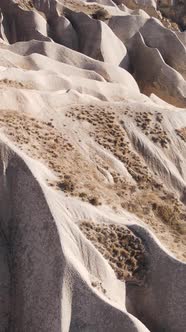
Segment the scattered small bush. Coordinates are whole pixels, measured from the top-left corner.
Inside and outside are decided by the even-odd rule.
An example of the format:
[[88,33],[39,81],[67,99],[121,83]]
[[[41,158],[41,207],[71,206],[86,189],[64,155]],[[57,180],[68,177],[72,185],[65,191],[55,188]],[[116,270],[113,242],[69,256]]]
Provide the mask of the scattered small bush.
[[106,9],[102,8],[98,10],[93,14],[92,15],[93,18],[99,20],[106,20],[110,18],[110,15]]
[[98,197],[92,197],[88,198],[89,203],[95,206],[97,206],[101,204],[99,201]]
[[58,183],[58,187],[65,192],[70,192],[74,191],[75,186],[74,185],[74,184],[71,179],[70,176],[66,175],[65,177],[64,175],[64,180]]

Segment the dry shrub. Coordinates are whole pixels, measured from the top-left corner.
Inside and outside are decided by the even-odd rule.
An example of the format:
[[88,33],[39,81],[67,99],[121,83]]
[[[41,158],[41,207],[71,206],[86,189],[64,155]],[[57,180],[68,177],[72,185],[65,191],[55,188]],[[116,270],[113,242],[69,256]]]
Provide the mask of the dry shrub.
[[58,183],[58,187],[65,192],[70,192],[74,191],[74,189],[75,187],[73,182],[72,181],[70,176],[66,175],[64,176],[64,180]]
[[95,206],[97,206],[101,204],[98,197],[95,196],[93,197],[88,198],[89,203]]
[[94,19],[102,20],[106,20],[110,18],[111,17],[107,10],[103,8],[99,9],[94,13],[93,12],[92,16]]
[[82,200],[86,200],[87,198],[87,194],[85,192],[81,192],[80,191],[79,196]]

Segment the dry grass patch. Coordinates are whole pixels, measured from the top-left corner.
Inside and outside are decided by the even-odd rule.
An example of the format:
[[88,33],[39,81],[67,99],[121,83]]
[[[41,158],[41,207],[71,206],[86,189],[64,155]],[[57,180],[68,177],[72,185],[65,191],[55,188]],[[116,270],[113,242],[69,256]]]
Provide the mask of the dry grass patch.
[[182,234],[186,234],[186,224],[182,218],[185,217],[186,219],[186,213],[183,217],[181,214],[181,212],[179,208],[176,204],[174,205],[163,203],[165,204],[160,203],[156,208],[155,211],[160,219],[165,223],[177,231]]
[[169,193],[164,190],[163,192],[153,191],[144,191],[138,192],[134,195],[132,200],[127,202],[123,202],[122,206],[129,211],[136,214],[140,218],[146,222],[148,216],[150,217],[152,222],[151,226],[153,226],[153,220],[156,220],[156,224],[158,219],[164,225],[169,228],[181,235],[186,235],[186,227],[185,229],[186,223],[185,224],[186,216],[186,210],[184,206],[178,200],[174,195]]
[[110,151],[124,164],[128,171],[139,185],[146,186],[152,185],[154,181],[146,166],[144,162],[133,149],[126,133],[124,129],[117,119],[114,112],[112,112],[107,109],[100,109],[93,105],[89,105],[87,108],[79,109],[79,107],[73,108],[68,113],[68,117],[74,117],[81,121],[87,121],[92,127],[92,131],[90,131],[90,136],[94,137],[95,141],[106,149]]
[[80,228],[85,235],[108,261],[111,266],[117,275],[118,279],[123,280],[141,282],[144,280],[146,274],[147,268],[147,257],[145,252],[145,248],[141,240],[132,233],[127,227],[113,224],[96,224],[90,221],[82,221],[80,224]]
[[23,9],[30,10],[32,10],[34,7],[33,1],[31,0],[17,0],[18,5]]
[[[180,258],[184,257],[184,252],[186,248],[185,231],[186,210],[182,203],[176,199],[174,195],[170,195],[158,180],[149,170],[145,164],[144,160],[140,157],[134,149],[125,130],[122,126],[114,112],[108,106],[104,108],[92,104],[88,105],[74,106],[66,111],[66,117],[64,121],[65,128],[68,124],[68,130],[64,129],[57,130],[56,123],[51,119],[45,122],[17,112],[0,110],[0,126],[4,128],[5,133],[22,149],[31,157],[40,160],[47,166],[54,171],[58,179],[55,183],[48,183],[59,190],[63,190],[65,194],[75,196],[84,201],[97,206],[101,204],[107,204],[115,210],[121,210],[121,207],[135,214],[154,230],[155,234]],[[111,159],[104,158],[94,150],[95,145],[95,141],[110,152],[121,161],[135,180],[135,184],[115,170],[115,165]],[[79,121],[81,130],[84,131],[85,137],[91,137],[92,145],[87,156],[74,139],[74,131],[71,125],[75,121]],[[107,177],[99,169],[105,170],[112,180],[110,183]],[[131,118],[132,116],[127,109],[122,112]],[[161,121],[161,117],[156,120]],[[170,211],[169,207],[174,210]],[[156,113],[156,117],[160,116]]]
[[181,139],[185,142],[186,142],[186,127],[185,127],[175,130],[177,134],[178,135],[179,135]]
[[[62,190],[68,195],[68,194],[79,197],[84,200],[96,206],[101,204],[100,194],[102,186],[100,175],[95,165],[91,166],[89,162],[87,162],[78,150],[73,144],[70,137],[66,134],[64,135],[56,129],[52,120],[44,122],[23,114],[11,111],[5,111],[1,110],[0,115],[0,126],[4,128],[5,133],[22,149],[33,158],[41,160],[46,165],[55,172],[58,178],[57,182],[48,182],[49,184],[57,189]],[[85,190],[86,191],[84,197],[81,197],[81,193]],[[105,192],[105,197],[108,195]]]
[[2,88],[9,87],[7,88],[11,87],[19,89],[34,89],[33,84],[34,83],[30,82],[26,81],[28,82],[21,81],[23,82],[17,81],[16,81],[8,79],[3,79],[1,80],[0,81],[0,89]]

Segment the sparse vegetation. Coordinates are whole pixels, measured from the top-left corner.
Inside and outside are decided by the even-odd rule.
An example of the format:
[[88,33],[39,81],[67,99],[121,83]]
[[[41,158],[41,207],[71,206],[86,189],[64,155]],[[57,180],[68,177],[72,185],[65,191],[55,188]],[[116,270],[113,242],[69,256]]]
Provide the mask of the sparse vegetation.
[[99,201],[98,197],[92,197],[88,198],[89,203],[96,206],[100,205],[100,201]]
[[[101,158],[95,153],[93,163],[86,159],[71,140],[71,136],[58,131],[53,116],[44,122],[25,115],[10,111],[1,111],[0,120],[0,124],[5,128],[5,132],[16,142],[20,148],[25,150],[30,156],[45,162],[57,175],[58,180],[48,184],[59,190],[63,190],[66,195],[71,195],[79,198],[84,201],[96,206],[103,204],[108,204],[116,211],[123,208],[135,214],[151,227],[160,238],[167,232],[172,237],[172,241],[179,239],[179,248],[184,247],[185,223],[186,213],[182,203],[178,208],[179,212],[175,212],[175,217],[171,222],[165,217],[166,213],[158,207],[167,204],[170,206],[177,204],[174,195],[170,195],[154,175],[150,173],[144,161],[134,149],[125,129],[125,121],[117,117],[115,112],[107,104],[106,108],[90,104],[92,105],[88,105],[72,106],[66,113],[66,120],[71,121],[76,119],[81,122],[82,130],[84,130],[84,125],[90,138],[121,161],[136,182],[131,183],[128,179],[117,172],[107,159]],[[143,119],[150,119],[150,124],[162,124],[162,116],[157,112],[153,117],[151,111],[148,116],[144,115]],[[100,166],[109,173],[113,183],[105,182],[106,178],[99,170],[96,165]],[[126,108],[122,110],[122,116],[131,117],[135,118],[135,114],[131,114],[130,110]]]
[[101,8],[99,9],[95,12],[92,14],[92,17],[95,19],[100,20],[104,20],[102,21],[109,19],[111,17],[107,10],[105,8]]
[[167,203],[163,204],[161,204],[157,206],[155,210],[159,218],[164,222],[177,231],[182,234],[186,234],[186,226],[184,220],[180,220],[183,218],[181,217],[186,217],[186,215],[183,216],[181,215],[179,207],[176,205],[165,204]]
[[21,7],[24,9],[32,10],[34,7],[33,1],[31,0],[17,0],[17,2],[20,6]]
[[134,178],[137,182],[146,185],[151,182],[151,176],[143,162],[139,157],[132,149],[124,128],[120,125],[115,117],[115,113],[107,110],[103,110],[99,111],[91,104],[88,109],[82,110],[76,109],[72,109],[72,111],[68,112],[68,117],[75,117],[79,120],[89,122],[93,126],[94,130],[93,134],[96,142],[101,145],[106,149],[110,150],[117,158],[123,162],[128,171]]
[[64,177],[64,181],[58,182],[58,184],[57,184],[60,189],[65,192],[69,192],[71,193],[73,192],[75,187],[73,182],[72,181],[70,176],[69,175],[65,175]]
[[93,244],[103,255],[108,261],[111,266],[117,275],[118,279],[123,280],[141,282],[144,280],[148,267],[147,257],[145,252],[145,248],[141,240],[137,237],[126,227],[113,224],[97,224],[90,221],[82,221],[80,224],[80,228],[85,235]]
[[185,142],[186,142],[186,127],[183,128],[174,130],[176,131],[177,135],[179,135],[181,139]]
[[160,144],[162,148],[168,148],[168,144],[170,143],[170,140],[165,130],[163,130],[161,124],[163,120],[163,116],[160,112],[156,112],[154,119],[152,115],[152,114],[145,112],[138,112],[135,116],[135,120],[138,128],[139,126],[147,137],[148,135],[154,143],[158,143]]

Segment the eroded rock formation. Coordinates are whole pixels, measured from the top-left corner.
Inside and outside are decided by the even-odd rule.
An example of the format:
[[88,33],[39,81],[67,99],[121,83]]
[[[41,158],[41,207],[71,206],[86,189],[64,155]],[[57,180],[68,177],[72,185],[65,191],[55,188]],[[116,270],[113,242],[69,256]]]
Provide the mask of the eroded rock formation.
[[[76,0],[55,1],[35,0],[0,0],[1,15],[0,22],[0,184],[0,331],[5,332],[69,332],[146,332],[185,332],[186,292],[186,72],[186,34],[170,21],[165,21],[158,9],[172,7],[172,3],[155,1],[101,0],[95,2]],[[174,3],[173,8],[183,5]],[[170,16],[179,24],[178,20]]]

